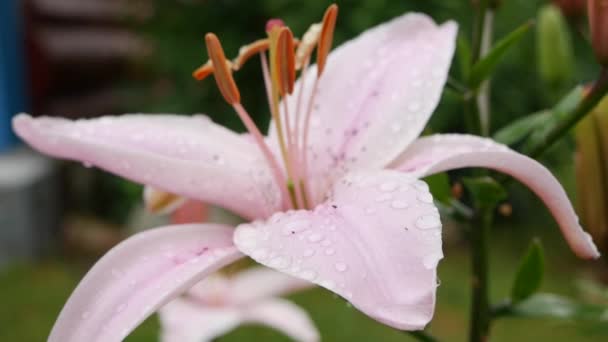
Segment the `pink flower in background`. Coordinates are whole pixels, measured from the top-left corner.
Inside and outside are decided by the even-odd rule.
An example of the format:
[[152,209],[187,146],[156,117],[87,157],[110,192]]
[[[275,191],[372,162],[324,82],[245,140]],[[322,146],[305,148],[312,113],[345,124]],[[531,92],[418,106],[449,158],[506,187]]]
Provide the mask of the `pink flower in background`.
[[258,267],[246,270],[230,277],[215,274],[197,284],[184,295],[174,300],[160,309],[159,314],[162,331],[161,342],[201,342],[210,341],[229,332],[241,324],[261,324],[277,329],[297,341],[319,341],[319,334],[305,311],[289,301],[276,297],[301,289],[310,287],[309,283],[272,270]]
[[[193,224],[163,228],[138,234],[110,251],[87,274],[65,306],[51,334],[50,341],[118,341],[159,308],[216,270],[246,255],[268,267],[321,286],[340,295],[369,316],[397,329],[420,330],[432,319],[437,283],[437,264],[442,257],[441,222],[427,185],[418,178],[461,167],[486,167],[512,175],[533,190],[547,205],[575,253],[584,258],[599,257],[594,244],[581,228],[567,196],[558,181],[539,163],[488,139],[464,135],[440,135],[418,138],[438,103],[453,55],[457,28],[453,21],[439,26],[423,14],[406,14],[369,30],[326,55],[335,19],[335,7],[320,26],[314,26],[303,38],[296,53],[303,75],[297,83],[290,84],[292,66],[280,57],[290,55],[280,48],[289,41],[289,32],[278,24],[270,26],[270,72],[264,69],[273,121],[268,137],[263,138],[240,103],[240,97],[216,37],[208,34],[207,43],[213,62],[201,70],[214,73],[223,95],[243,120],[251,136],[238,135],[202,116],[132,115],[77,121],[20,115],[14,119],[15,131],[32,146],[47,154],[91,164],[139,183],[229,209],[252,222],[233,227],[214,224]],[[318,66],[308,66],[310,52],[299,50],[318,40]]]

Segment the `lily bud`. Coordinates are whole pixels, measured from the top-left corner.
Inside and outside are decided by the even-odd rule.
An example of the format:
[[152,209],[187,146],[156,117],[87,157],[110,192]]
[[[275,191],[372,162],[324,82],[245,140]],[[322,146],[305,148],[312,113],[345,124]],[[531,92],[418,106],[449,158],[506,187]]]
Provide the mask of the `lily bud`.
[[600,64],[607,68],[608,64],[608,0],[588,0],[588,11],[590,27],[592,39],[592,43],[595,54]]
[[608,252],[608,97],[605,97],[592,113],[579,122],[575,130],[577,149],[575,160],[577,189],[578,211],[585,226],[602,252]]
[[537,59],[540,75],[544,83],[552,87],[559,87],[569,82],[573,77],[574,60],[573,53],[572,41],[566,21],[558,8],[553,5],[546,5],[539,10],[538,15],[537,46]]

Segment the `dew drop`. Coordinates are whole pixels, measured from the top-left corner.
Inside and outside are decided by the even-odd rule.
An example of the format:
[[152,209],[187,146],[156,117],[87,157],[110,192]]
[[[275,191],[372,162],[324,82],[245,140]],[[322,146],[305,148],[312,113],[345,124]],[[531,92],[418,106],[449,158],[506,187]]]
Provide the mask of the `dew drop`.
[[392,199],[392,195],[387,193],[383,194],[382,194],[375,199],[376,202],[382,202],[387,201],[391,199]]
[[81,314],[81,319],[85,320],[89,318],[90,316],[90,312],[88,311],[86,311]]
[[386,192],[390,192],[394,191],[398,188],[398,184],[394,182],[388,182],[381,184],[379,188],[382,191]]
[[325,254],[327,255],[331,255],[335,254],[335,250],[331,248],[329,248],[325,250]]
[[331,241],[328,239],[326,239],[322,241],[321,244],[322,246],[326,247],[331,245]]
[[311,270],[305,270],[300,273],[300,276],[304,279],[311,281],[315,279],[317,277],[317,273],[315,271]]
[[323,238],[322,234],[314,233],[308,236],[308,241],[312,243],[315,243],[321,241]]
[[422,193],[421,193],[417,196],[418,200],[424,203],[431,204],[433,203],[433,197],[430,193],[426,192]]
[[336,270],[339,272],[345,272],[348,268],[348,267],[345,263],[339,262],[334,265]]
[[441,223],[439,217],[436,215],[426,215],[419,217],[416,221],[416,226],[421,229],[432,229],[441,228]]
[[116,310],[116,313],[120,313],[122,312],[126,309],[127,305],[123,303],[124,304],[119,305]]
[[310,257],[314,255],[315,254],[315,250],[313,249],[307,249],[303,252],[303,256],[306,257]]
[[391,207],[395,209],[404,209],[409,207],[409,206],[405,201],[399,200],[395,200],[391,203]]

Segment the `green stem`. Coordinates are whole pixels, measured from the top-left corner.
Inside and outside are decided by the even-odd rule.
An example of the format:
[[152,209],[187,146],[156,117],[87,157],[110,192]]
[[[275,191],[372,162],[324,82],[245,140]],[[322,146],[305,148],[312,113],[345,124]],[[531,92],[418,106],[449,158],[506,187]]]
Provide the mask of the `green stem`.
[[493,218],[493,207],[485,207],[479,208],[476,215],[472,221],[471,233],[472,255],[472,303],[471,307],[470,342],[478,342],[487,341],[489,333],[491,320],[491,313],[489,301],[488,254],[488,237]]
[[427,333],[423,331],[408,331],[407,334],[419,341],[426,342],[438,342],[439,340]]
[[603,68],[597,81],[592,88],[590,92],[586,95],[573,112],[569,113],[565,119],[561,121],[533,146],[530,149],[529,156],[535,159],[542,154],[554,143],[564,135],[579,121],[595,108],[601,100],[608,92],[608,69]]

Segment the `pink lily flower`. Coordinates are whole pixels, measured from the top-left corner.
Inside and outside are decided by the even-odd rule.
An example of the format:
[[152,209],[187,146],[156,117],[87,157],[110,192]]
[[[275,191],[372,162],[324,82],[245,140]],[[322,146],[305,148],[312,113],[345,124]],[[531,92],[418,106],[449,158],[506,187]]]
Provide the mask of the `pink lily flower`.
[[[236,111],[251,134],[244,137],[215,124],[203,116],[133,115],[74,121],[20,114],[14,120],[14,129],[26,142],[46,154],[91,164],[139,183],[229,209],[252,222],[234,227],[211,224],[193,224],[156,229],[136,235],[111,250],[86,275],[64,307],[52,331],[49,341],[119,341],[160,307],[218,269],[246,255],[269,268],[315,283],[341,296],[370,317],[400,330],[422,330],[433,316],[437,283],[436,265],[443,256],[441,242],[441,222],[427,185],[418,178],[461,167],[486,167],[510,174],[525,184],[545,202],[574,252],[582,258],[597,258],[599,254],[589,235],[582,230],[566,193],[549,171],[541,164],[491,140],[467,135],[440,135],[418,138],[439,100],[453,55],[457,28],[452,21],[439,26],[423,14],[407,14],[371,29],[328,54],[337,11],[332,5],[321,24],[314,25],[301,40],[294,58],[292,33],[276,21],[267,26],[270,39],[250,44],[236,62],[227,62],[216,36],[208,33],[206,40],[211,60],[194,74],[200,78],[212,72],[225,99]],[[273,122],[269,135],[264,138],[240,103],[240,94],[230,74],[253,52],[261,52]],[[318,45],[317,65],[309,65],[312,45]],[[264,49],[270,47],[270,73]],[[304,75],[294,84],[296,68]]]
[[[311,288],[311,283],[265,268],[257,267],[242,271],[230,277],[217,273],[194,285],[185,295],[173,300],[159,310],[159,316],[162,330],[161,335],[161,342],[201,342],[210,341],[229,332],[242,324],[262,324],[276,329],[298,341],[306,342],[319,340],[319,334],[308,314],[303,309],[287,300],[276,297],[296,291]],[[205,222],[209,208],[202,202],[183,198],[156,190],[148,186],[144,191],[144,200],[149,210],[161,214],[171,214],[171,223],[177,224],[182,223]]]
[[266,268],[257,267],[243,271],[231,277],[216,274],[195,285],[185,295],[173,300],[158,311],[162,330],[161,342],[201,342],[210,341],[227,333],[242,324],[260,324],[275,328],[297,341],[310,342],[319,340],[319,334],[307,313],[301,308],[287,300],[275,297],[309,287],[309,283]]

